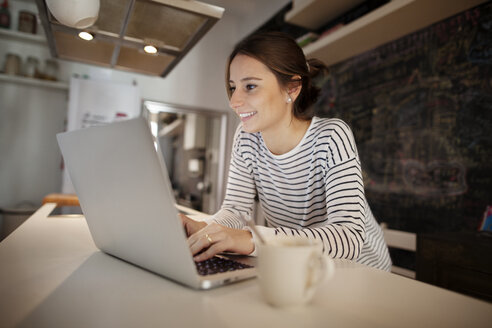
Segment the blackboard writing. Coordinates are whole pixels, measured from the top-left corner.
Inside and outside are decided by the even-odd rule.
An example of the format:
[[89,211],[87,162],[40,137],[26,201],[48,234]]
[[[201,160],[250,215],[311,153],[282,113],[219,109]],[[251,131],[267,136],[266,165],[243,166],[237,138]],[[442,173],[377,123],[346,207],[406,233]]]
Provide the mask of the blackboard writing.
[[492,205],[492,4],[489,3],[470,10],[340,63],[330,68],[330,75],[322,84],[322,96],[315,107],[318,116],[342,118],[352,127],[362,162],[366,193],[372,209],[379,221],[386,221],[391,228],[416,232],[476,230],[487,205]]

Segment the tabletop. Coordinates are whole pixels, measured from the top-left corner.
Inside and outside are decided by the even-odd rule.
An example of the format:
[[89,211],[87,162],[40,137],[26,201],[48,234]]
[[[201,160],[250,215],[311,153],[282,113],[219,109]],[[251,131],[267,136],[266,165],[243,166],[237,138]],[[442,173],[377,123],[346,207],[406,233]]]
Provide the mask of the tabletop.
[[84,217],[49,216],[55,205],[46,203],[20,227],[0,243],[0,327],[192,327],[421,327],[489,327],[492,320],[492,304],[400,276],[347,261],[336,260],[336,272],[334,278],[324,282],[308,305],[289,308],[275,308],[263,302],[256,278],[207,291],[199,291],[188,288],[101,252],[94,246]]

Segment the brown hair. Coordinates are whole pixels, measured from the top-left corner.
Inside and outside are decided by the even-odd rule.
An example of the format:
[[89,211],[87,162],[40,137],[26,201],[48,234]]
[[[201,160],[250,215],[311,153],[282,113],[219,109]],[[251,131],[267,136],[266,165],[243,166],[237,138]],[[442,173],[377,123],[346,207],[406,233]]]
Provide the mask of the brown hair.
[[[286,34],[278,32],[264,32],[254,34],[244,39],[237,44],[229,57],[226,69],[226,88],[230,99],[231,93],[229,88],[230,70],[230,65],[233,59],[239,54],[247,55],[261,62],[270,69],[275,76],[282,87],[287,87],[293,83],[297,83],[301,82],[301,90],[293,105],[293,115],[297,118],[303,120],[309,120],[315,115],[312,106],[318,98],[320,90],[312,84],[312,79],[320,73],[328,70],[322,61],[315,59],[310,59],[307,61],[301,48],[297,45],[296,41]],[[300,76],[302,80],[291,79],[296,75]]]

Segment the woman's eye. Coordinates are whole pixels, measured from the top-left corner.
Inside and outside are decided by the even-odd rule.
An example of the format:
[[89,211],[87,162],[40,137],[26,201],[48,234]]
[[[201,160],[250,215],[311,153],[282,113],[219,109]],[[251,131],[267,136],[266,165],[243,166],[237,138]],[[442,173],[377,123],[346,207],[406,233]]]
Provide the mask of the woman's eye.
[[247,86],[246,84],[246,89],[248,90],[252,90],[257,87],[255,86],[257,85],[252,84],[248,84]]
[[230,86],[229,89],[230,93],[233,93],[234,92],[236,88],[232,86]]

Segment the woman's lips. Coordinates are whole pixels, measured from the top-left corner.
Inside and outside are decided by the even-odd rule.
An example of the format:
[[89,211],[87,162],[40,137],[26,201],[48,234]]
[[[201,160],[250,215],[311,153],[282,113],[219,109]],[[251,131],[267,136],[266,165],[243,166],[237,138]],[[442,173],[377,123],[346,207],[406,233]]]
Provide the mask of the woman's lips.
[[248,112],[240,113],[238,114],[242,122],[244,122],[248,120],[254,116],[257,112],[255,111],[251,111],[253,112]]

